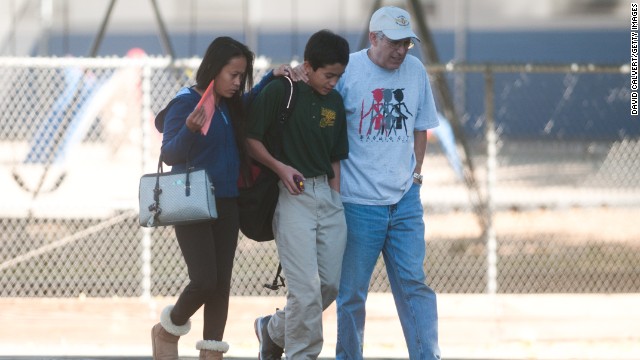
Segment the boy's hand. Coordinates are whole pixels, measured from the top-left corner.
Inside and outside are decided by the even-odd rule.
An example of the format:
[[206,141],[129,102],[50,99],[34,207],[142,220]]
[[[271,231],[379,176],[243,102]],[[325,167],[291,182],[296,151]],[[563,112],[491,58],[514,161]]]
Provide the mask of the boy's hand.
[[304,192],[304,180],[301,176],[295,175],[294,175],[293,179],[296,186],[301,192]]
[[290,194],[294,195],[298,195],[302,193],[302,189],[299,189],[294,178],[295,177],[299,178],[304,181],[304,176],[298,171],[292,167],[284,164],[278,168],[277,174],[285,187],[286,187]]

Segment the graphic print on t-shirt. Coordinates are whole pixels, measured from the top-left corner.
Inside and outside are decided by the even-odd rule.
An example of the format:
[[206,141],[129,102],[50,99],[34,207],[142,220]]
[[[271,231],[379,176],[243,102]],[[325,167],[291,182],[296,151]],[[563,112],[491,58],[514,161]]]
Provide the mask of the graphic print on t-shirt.
[[361,141],[368,142],[407,142],[409,138],[407,127],[407,119],[413,115],[407,107],[404,101],[404,88],[395,89],[377,88],[371,91],[372,96],[371,100],[367,100],[363,99],[360,115],[359,134]]

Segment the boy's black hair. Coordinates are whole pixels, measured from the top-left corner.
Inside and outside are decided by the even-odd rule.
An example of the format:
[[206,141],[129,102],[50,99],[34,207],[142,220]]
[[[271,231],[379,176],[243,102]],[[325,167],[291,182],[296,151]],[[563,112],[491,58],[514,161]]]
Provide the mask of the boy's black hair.
[[326,29],[314,33],[309,39],[306,45],[304,53],[304,60],[308,62],[312,67],[314,71],[321,67],[338,63],[347,66],[349,59],[349,45],[346,39]]

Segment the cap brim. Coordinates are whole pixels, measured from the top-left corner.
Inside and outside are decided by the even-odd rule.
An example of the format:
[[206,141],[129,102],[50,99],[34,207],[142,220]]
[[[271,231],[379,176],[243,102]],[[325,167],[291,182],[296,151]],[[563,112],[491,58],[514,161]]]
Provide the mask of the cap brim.
[[414,32],[408,29],[394,29],[392,30],[382,30],[383,34],[388,38],[391,40],[397,40],[409,38],[412,38],[417,40],[420,41],[420,40]]

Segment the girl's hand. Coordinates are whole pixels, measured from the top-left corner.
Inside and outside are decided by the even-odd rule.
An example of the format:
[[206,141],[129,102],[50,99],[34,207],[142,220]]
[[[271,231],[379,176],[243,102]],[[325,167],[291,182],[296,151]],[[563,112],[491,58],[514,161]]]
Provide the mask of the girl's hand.
[[301,81],[308,82],[308,77],[302,65],[299,65],[293,68],[288,64],[283,64],[276,68],[273,72],[274,76],[288,76],[294,81]]
[[197,107],[187,118],[185,124],[190,131],[195,133],[199,133],[204,124],[206,120],[206,114],[203,107]]
[[295,67],[292,70],[293,73],[292,80],[298,81],[302,81],[306,83],[307,83],[309,79],[307,73],[303,64],[300,64]]

